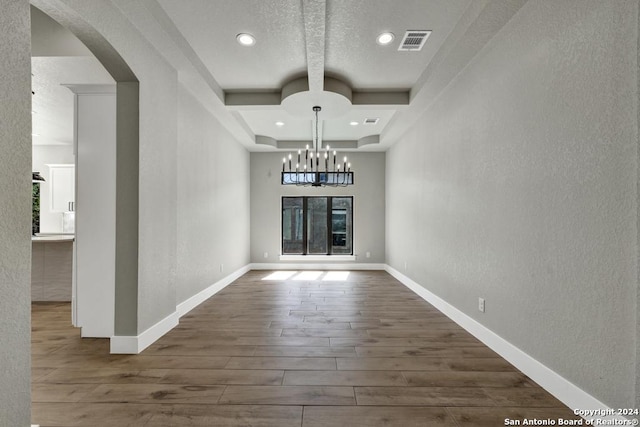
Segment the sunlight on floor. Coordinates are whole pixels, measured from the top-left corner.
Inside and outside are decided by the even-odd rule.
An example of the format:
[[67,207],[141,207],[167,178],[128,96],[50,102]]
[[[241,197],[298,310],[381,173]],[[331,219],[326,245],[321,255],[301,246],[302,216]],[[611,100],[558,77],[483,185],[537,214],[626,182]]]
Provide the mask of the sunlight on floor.
[[346,281],[350,275],[350,271],[330,271],[326,272],[318,271],[275,271],[262,278],[261,280],[271,280],[275,281],[292,280],[300,281],[311,280],[334,281]]
[[276,271],[261,279],[262,280],[286,280],[297,273],[297,271]]
[[322,275],[322,271],[302,271],[291,280],[316,280]]
[[345,281],[347,280],[350,273],[349,271],[328,271],[322,279],[324,281]]

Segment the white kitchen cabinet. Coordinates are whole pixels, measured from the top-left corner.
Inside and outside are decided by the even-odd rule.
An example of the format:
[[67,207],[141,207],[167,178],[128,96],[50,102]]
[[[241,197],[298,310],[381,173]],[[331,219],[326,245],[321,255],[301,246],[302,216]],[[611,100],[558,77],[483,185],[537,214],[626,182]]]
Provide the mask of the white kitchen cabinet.
[[75,165],[66,165],[48,165],[50,170],[49,185],[50,183],[50,208],[51,212],[65,212],[70,210],[70,203],[75,201]]

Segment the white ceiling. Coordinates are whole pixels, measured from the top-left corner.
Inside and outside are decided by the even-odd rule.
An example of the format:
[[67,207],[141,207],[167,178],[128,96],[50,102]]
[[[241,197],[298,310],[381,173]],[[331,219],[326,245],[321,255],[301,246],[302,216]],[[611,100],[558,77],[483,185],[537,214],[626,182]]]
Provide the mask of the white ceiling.
[[[260,151],[290,148],[291,142],[310,143],[313,135],[312,105],[322,105],[319,133],[325,143],[361,150],[386,150],[393,141],[383,135],[400,133],[410,113],[415,92],[419,90],[429,72],[429,66],[470,7],[471,0],[195,0],[145,0],[145,8],[136,8],[126,0],[112,0],[139,30],[182,73],[186,59],[213,91],[201,97],[216,97],[226,112],[221,122],[235,121],[232,131],[249,150]],[[56,57],[34,58],[34,109],[42,109],[34,117],[34,131],[52,143],[71,143],[70,124],[62,124],[72,105],[57,87],[62,83],[98,83],[113,82],[99,63],[76,47],[72,56],[58,45],[56,49],[51,46],[40,47],[39,55],[55,52]],[[398,51],[398,46],[406,30],[432,30],[431,34],[421,52]],[[236,43],[236,35],[243,32],[251,33],[258,41],[251,48]],[[377,45],[376,36],[385,30],[395,34],[395,40],[388,46]],[[176,55],[163,48],[169,39],[181,52],[180,62],[167,56]],[[151,14],[165,33],[161,36],[147,28]],[[49,25],[38,15],[32,24],[36,27]],[[364,118],[379,118],[377,125],[363,125]],[[369,144],[355,147],[365,138]],[[60,28],[56,28],[57,37],[62,39]],[[276,121],[283,121],[285,126],[275,126]],[[350,121],[360,124],[352,127]]]

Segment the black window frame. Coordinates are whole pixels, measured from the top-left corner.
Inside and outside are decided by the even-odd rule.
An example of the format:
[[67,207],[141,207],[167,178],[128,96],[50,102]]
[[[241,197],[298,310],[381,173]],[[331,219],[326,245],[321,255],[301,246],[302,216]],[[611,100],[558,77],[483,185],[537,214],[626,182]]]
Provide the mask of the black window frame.
[[[281,223],[280,237],[281,243],[281,255],[304,256],[353,256],[354,252],[354,246],[353,242],[354,230],[353,214],[354,208],[353,196],[345,195],[338,195],[334,196],[282,196],[281,201],[281,211],[280,209]],[[327,199],[326,205],[327,209],[326,215],[327,221],[327,253],[308,253],[309,249],[308,232],[308,200],[313,198]],[[302,199],[302,252],[285,252],[285,241],[284,237],[285,223],[285,217],[284,213],[285,199]],[[333,235],[332,231],[333,225],[333,212],[334,208],[333,203],[333,198],[342,199],[350,199],[350,208],[347,215],[347,224],[351,224],[351,234],[347,230],[346,234],[350,239],[350,253],[333,253]],[[334,209],[340,209],[339,206]]]

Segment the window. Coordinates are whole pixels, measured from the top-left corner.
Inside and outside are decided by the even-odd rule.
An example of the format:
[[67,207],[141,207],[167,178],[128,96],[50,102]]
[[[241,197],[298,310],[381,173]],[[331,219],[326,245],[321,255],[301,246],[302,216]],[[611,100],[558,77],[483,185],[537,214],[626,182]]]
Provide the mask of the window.
[[282,197],[282,255],[353,255],[352,239],[353,231],[352,197]]

